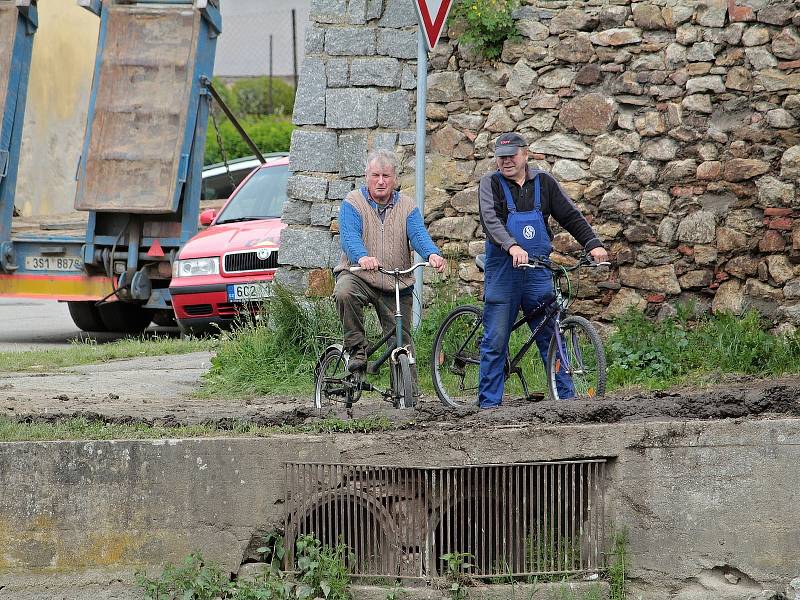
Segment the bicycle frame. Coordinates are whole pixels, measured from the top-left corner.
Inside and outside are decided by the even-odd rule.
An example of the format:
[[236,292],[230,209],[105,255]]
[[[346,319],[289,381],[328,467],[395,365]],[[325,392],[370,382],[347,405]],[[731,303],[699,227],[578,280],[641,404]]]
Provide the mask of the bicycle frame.
[[[393,354],[400,349],[404,348],[402,341],[403,322],[400,301],[400,276],[411,273],[420,266],[428,266],[428,262],[419,262],[413,264],[410,268],[403,270],[388,270],[378,267],[378,271],[386,275],[393,277],[395,282],[395,326],[394,331],[389,331],[378,341],[368,346],[366,353],[368,358],[383,345],[387,343],[387,348],[379,358],[375,361],[368,363],[367,369],[367,373],[372,374],[377,374],[380,368],[388,359],[393,358]],[[362,270],[361,266],[354,266],[350,268],[351,272]],[[413,363],[413,354],[406,347],[406,352]],[[394,336],[395,342],[394,346],[388,344],[389,340]]]

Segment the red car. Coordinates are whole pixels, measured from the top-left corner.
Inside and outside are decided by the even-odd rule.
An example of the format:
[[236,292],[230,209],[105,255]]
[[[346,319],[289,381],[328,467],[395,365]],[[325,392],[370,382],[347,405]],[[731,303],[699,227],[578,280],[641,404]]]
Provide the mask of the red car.
[[217,214],[214,209],[204,210],[200,216],[200,224],[209,226],[185,243],[173,265],[172,279],[169,288],[177,322],[183,332],[197,334],[211,332],[228,327],[241,312],[256,312],[261,301],[271,295],[271,283],[276,272],[280,234],[285,225],[279,220],[285,200],[289,173],[287,156],[271,160],[257,168],[243,180]]

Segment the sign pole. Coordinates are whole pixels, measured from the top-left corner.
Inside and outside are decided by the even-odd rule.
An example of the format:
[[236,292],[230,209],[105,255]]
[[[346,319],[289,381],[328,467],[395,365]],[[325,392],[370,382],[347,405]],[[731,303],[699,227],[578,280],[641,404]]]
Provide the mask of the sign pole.
[[[424,222],[426,118],[427,80],[428,60],[427,51],[432,51],[444,28],[452,0],[415,0],[415,6],[419,20],[418,39],[417,74],[416,133],[415,143],[416,149],[416,200],[418,209]],[[415,329],[420,325],[424,273],[419,273],[416,277],[414,292],[412,324]],[[420,255],[415,255],[416,261],[421,261]]]
[[[425,112],[427,93],[427,49],[422,26],[420,26],[418,33],[417,82],[416,119],[415,156],[416,160],[415,185],[417,207],[424,222],[425,182],[426,116]],[[417,273],[414,288],[412,325],[415,330],[419,326],[422,314],[422,302],[424,269]],[[415,255],[416,262],[423,260],[419,255]]]

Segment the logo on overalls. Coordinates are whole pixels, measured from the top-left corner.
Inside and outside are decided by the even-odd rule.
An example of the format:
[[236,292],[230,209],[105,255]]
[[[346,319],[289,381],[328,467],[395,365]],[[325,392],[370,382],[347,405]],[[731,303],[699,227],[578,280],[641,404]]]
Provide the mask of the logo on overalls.
[[523,228],[523,234],[524,238],[530,240],[534,238],[535,234],[535,230],[533,226],[528,225]]

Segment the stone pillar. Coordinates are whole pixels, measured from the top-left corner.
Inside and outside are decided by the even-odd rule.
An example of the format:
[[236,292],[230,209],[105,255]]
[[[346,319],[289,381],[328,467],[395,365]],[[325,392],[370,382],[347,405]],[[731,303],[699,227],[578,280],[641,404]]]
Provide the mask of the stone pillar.
[[338,263],[341,253],[336,219],[341,201],[352,188],[362,184],[366,157],[369,150],[383,148],[395,150],[412,169],[415,140],[413,111],[416,82],[417,17],[412,0],[312,0],[303,67],[298,84],[293,120],[296,127],[291,138],[288,197],[281,219],[288,224],[281,237],[280,267],[276,280],[297,292],[324,293],[330,278],[320,273]]

